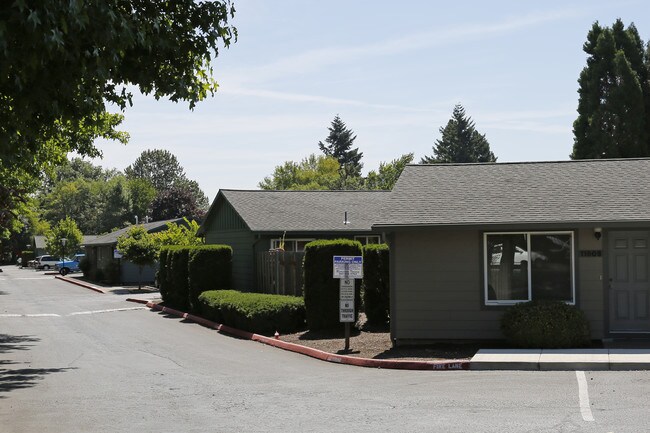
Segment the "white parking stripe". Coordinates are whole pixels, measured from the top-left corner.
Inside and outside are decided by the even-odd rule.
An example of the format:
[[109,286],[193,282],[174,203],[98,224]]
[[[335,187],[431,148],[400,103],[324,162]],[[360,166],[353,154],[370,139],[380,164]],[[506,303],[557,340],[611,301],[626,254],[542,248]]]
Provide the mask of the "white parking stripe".
[[[148,308],[143,306],[141,307],[135,307],[114,309],[100,310],[77,312],[70,313],[65,316],[66,317],[82,315],[88,315],[105,313],[125,311],[140,310],[146,309]],[[0,318],[6,318],[29,317],[63,317],[58,314],[0,314]]]
[[576,375],[578,383],[579,391],[579,398],[581,414],[584,421],[593,422],[594,418],[591,410],[588,391],[588,387],[584,371],[576,371]]
[[0,314],[0,318],[7,317],[61,317],[60,315],[56,314]]
[[129,308],[112,309],[104,310],[96,310],[92,311],[76,312],[68,314],[67,316],[87,315],[96,314],[107,313],[111,312],[126,311],[138,310],[147,309],[147,307],[133,307]]

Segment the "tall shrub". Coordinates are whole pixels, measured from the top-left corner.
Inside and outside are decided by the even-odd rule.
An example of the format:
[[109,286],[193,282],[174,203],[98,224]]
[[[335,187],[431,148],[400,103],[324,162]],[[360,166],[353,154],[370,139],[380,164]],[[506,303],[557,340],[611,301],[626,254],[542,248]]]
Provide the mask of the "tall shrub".
[[[333,278],[333,255],[362,256],[362,245],[358,242],[345,239],[337,240],[319,240],[308,243],[305,248],[304,269],[304,295],[307,323],[310,330],[331,329],[340,326],[339,313],[339,280]],[[357,316],[360,299],[359,281],[355,281],[355,318]]]
[[372,325],[382,325],[386,324],[389,318],[389,311],[390,307],[389,298],[389,247],[385,244],[368,244],[363,247],[364,261],[363,295],[364,309],[368,323]]
[[191,247],[187,247],[176,246],[170,248],[168,252],[170,265],[168,269],[168,276],[170,287],[168,298],[168,303],[174,307],[186,311],[188,306],[189,293],[188,278],[188,258]]
[[169,295],[170,286],[169,277],[169,253],[170,247],[166,246],[160,248],[159,255],[159,268],[157,272],[156,277],[158,285],[161,295],[162,299],[166,302]]
[[189,300],[190,308],[195,312],[199,310],[198,296],[204,291],[230,289],[231,284],[232,266],[232,247],[225,245],[204,245],[191,248],[189,255],[188,267],[189,287]]

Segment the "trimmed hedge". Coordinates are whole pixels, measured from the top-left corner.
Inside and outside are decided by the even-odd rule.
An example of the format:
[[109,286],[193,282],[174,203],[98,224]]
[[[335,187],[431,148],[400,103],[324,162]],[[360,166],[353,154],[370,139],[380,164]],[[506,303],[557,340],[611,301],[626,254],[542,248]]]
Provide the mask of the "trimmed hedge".
[[21,267],[28,267],[28,262],[31,260],[35,259],[35,252],[31,250],[23,250],[20,255],[21,257]]
[[517,347],[528,348],[562,348],[583,347],[591,345],[589,324],[583,312],[576,307],[567,304],[561,301],[535,301],[518,304],[509,308],[501,318],[501,328],[504,335],[509,342]]
[[156,274],[157,285],[160,291],[163,301],[167,299],[171,290],[171,287],[169,279],[169,272],[168,272],[170,264],[169,259],[169,251],[171,247],[167,246],[162,246],[159,252],[159,268]]
[[226,325],[258,334],[273,335],[276,331],[286,333],[298,331],[305,328],[305,306],[302,298],[290,296],[252,293],[244,293],[232,290],[215,290],[201,293],[198,300],[202,317]]
[[199,311],[199,304],[198,299],[200,294],[205,291],[214,290],[222,290],[231,289],[232,247],[225,245],[205,245],[192,248],[189,252],[188,266],[189,288],[189,304],[192,311]]
[[168,260],[169,266],[167,270],[167,276],[169,283],[168,299],[164,299],[165,303],[178,309],[186,311],[189,303],[188,267],[188,260],[191,247],[175,246],[168,249]]
[[[318,240],[308,243],[305,247],[305,255],[303,267],[304,271],[304,296],[307,324],[310,330],[332,329],[340,326],[339,313],[339,280],[333,278],[333,255],[362,256],[362,247],[359,242],[346,239],[338,240]],[[359,280],[355,280],[355,317],[357,317],[360,303],[360,287]]]
[[363,247],[364,262],[363,265],[364,272],[363,285],[363,294],[364,310],[369,324],[374,325],[385,325],[389,319],[390,304],[389,299],[389,247],[385,244],[368,244]]

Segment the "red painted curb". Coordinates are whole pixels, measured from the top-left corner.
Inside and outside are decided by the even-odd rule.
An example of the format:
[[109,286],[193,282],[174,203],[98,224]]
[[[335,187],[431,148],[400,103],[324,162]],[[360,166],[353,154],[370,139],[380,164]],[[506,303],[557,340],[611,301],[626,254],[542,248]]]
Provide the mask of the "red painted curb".
[[127,298],[126,301],[128,302],[132,302],[142,304],[146,304],[150,301],[138,299],[132,298]]
[[[337,355],[308,347],[256,334],[213,322],[204,318],[170,308],[161,306],[155,303],[144,301],[149,308],[186,319],[223,333],[241,338],[259,342],[293,352],[309,356],[324,361],[342,364],[374,368],[420,370],[468,370],[470,366],[470,361],[466,360],[432,361],[412,361],[371,359],[355,357],[344,355]],[[142,300],[128,299],[133,302],[144,303]]]
[[60,275],[56,275],[55,278],[61,280],[80,286],[97,292],[100,293],[105,294],[106,292],[98,287],[95,286],[84,282],[79,281],[75,279],[65,277]]

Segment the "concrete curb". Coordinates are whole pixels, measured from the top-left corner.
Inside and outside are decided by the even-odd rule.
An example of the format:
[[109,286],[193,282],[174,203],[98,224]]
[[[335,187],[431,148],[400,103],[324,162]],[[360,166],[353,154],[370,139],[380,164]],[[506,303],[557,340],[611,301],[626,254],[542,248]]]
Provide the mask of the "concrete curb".
[[66,277],[59,275],[55,275],[55,278],[61,280],[92,290],[99,293],[106,294],[106,292],[100,288],[91,284],[87,283],[74,279]]
[[387,360],[360,358],[344,355],[337,355],[308,347],[245,331],[207,320],[201,317],[159,305],[153,302],[129,298],[127,301],[145,304],[153,310],[159,311],[189,320],[222,333],[244,339],[255,341],[296,353],[302,354],[317,359],[334,363],[364,367],[391,369],[418,370],[468,370],[470,365],[469,360],[429,361],[417,361]]

